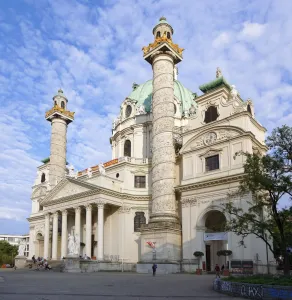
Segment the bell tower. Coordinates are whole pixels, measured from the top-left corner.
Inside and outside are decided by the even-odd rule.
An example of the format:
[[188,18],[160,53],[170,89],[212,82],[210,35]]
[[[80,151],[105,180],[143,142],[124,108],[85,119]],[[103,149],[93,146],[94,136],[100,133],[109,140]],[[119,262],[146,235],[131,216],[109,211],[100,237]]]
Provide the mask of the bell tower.
[[66,142],[67,127],[74,119],[74,112],[67,111],[67,106],[68,100],[61,89],[59,89],[57,94],[53,98],[53,108],[46,112],[45,117],[47,121],[51,122],[51,138],[50,151],[49,174],[49,184],[51,190],[58,182],[62,180],[65,175],[66,169]]
[[174,272],[177,267],[177,263],[181,260],[181,227],[178,216],[175,194],[174,190],[175,182],[175,152],[173,136],[174,120],[174,75],[175,65],[182,60],[182,48],[172,42],[173,28],[168,23],[166,18],[162,17],[157,25],[153,28],[154,42],[143,48],[144,55],[144,59],[151,64],[153,71],[153,83],[152,106],[153,119],[152,122],[152,197],[151,212],[149,224],[143,227],[141,234],[141,264],[149,263],[153,262],[152,251],[149,253],[149,249],[145,246],[149,241],[155,244],[157,251],[155,258],[157,263],[162,262],[167,272]]

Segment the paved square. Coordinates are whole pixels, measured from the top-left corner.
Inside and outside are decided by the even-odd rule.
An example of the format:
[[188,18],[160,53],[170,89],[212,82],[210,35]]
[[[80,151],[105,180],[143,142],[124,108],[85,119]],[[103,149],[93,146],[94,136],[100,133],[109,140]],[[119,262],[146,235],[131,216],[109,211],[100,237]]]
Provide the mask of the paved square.
[[164,299],[182,299],[186,300],[191,299],[236,299],[216,293],[212,289],[212,281],[215,275],[201,275],[203,276],[179,274],[175,275],[158,275],[155,277],[149,274],[123,273],[116,273],[106,272],[74,274],[70,273],[60,273],[47,271],[15,270],[0,271],[0,299],[26,300],[82,300],[98,300],[102,299],[109,300],[115,299],[122,300],[144,300],[149,299],[153,300]]

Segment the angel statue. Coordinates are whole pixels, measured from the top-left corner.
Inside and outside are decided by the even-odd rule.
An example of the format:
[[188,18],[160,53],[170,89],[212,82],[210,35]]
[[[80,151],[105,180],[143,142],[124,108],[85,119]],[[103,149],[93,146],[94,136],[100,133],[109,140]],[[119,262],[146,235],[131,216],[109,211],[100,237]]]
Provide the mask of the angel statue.
[[104,165],[102,163],[100,164],[99,165],[99,171],[100,175],[105,175],[106,173]]
[[90,179],[92,176],[92,169],[90,166],[87,170],[87,175]]
[[74,255],[75,255],[79,256],[80,252],[80,238],[78,234],[75,234],[74,250]]
[[26,245],[25,241],[21,241],[18,248],[18,256],[24,256],[24,253]]
[[74,237],[73,235],[69,233],[68,238],[68,255],[72,255],[70,256],[74,255],[75,245]]

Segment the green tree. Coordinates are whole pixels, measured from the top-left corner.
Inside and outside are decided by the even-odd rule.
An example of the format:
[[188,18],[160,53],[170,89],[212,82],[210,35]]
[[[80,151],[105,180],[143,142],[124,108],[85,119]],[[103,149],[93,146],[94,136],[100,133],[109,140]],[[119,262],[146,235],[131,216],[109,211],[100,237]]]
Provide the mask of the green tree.
[[6,263],[13,264],[14,259],[18,252],[18,246],[15,246],[8,243],[7,241],[1,240],[0,243],[0,265],[1,265]]
[[248,235],[253,234],[264,241],[275,256],[277,251],[273,246],[273,242],[279,246],[280,253],[284,258],[284,274],[288,275],[290,271],[289,255],[287,249],[291,240],[292,225],[291,218],[291,206],[283,209],[279,208],[279,203],[283,196],[292,197],[292,128],[285,125],[273,130],[271,135],[267,138],[266,143],[269,149],[268,153],[265,156],[258,153],[247,153],[243,152],[235,154],[245,156],[244,173],[238,189],[235,193],[230,194],[231,200],[235,196],[242,197],[249,193],[252,193],[252,199],[249,203],[249,209],[245,211],[237,206],[231,201],[225,205],[225,211],[231,216],[226,225],[226,230],[231,231],[241,236],[243,240]]

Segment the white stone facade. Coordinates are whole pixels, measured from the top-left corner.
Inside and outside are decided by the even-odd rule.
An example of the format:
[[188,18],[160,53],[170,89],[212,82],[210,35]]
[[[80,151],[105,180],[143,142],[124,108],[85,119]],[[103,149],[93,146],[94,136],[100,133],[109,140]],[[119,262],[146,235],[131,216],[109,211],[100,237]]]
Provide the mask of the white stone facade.
[[[149,262],[159,258],[170,264],[176,264],[169,269],[192,271],[196,265],[193,253],[201,250],[204,254],[200,265],[206,270],[213,270],[216,263],[224,263],[223,258],[218,258],[216,251],[226,249],[232,250],[232,255],[229,259],[246,259],[253,260],[256,254],[265,262],[265,245],[253,236],[247,237],[245,245],[240,245],[240,238],[231,233],[227,233],[227,239],[206,241],[204,237],[206,232],[218,232],[218,227],[223,219],[229,216],[222,216],[222,205],[226,200],[228,193],[235,190],[243,173],[243,156],[234,157],[235,153],[241,151],[266,151],[264,140],[265,128],[256,121],[251,100],[243,101],[238,94],[231,93],[232,89],[228,84],[218,85],[198,97],[194,95],[193,101],[187,113],[177,109],[186,100],[174,97],[173,85],[174,65],[181,60],[181,53],[167,53],[164,49],[160,43],[156,55],[151,57],[153,68],[153,95],[150,111],[133,99],[128,98],[121,104],[121,113],[113,123],[113,131],[111,139],[112,151],[112,160],[104,163],[104,168],[98,167],[101,162],[73,175],[72,170],[65,174],[66,154],[66,130],[70,120],[51,117],[52,127],[51,152],[51,160],[39,167],[32,195],[32,213],[29,218],[30,226],[30,256],[35,255],[58,260],[67,255],[67,246],[68,234],[78,234],[81,242],[80,255],[87,255],[102,262],[128,263],[135,264],[142,261]],[[156,220],[163,222],[170,219],[177,218],[177,228],[147,231],[147,225]],[[243,199],[234,199],[235,203],[245,209],[250,195]],[[216,119],[208,122],[207,115],[213,109],[216,113]],[[167,29],[172,35],[172,28],[164,23],[161,28]],[[154,30],[156,35],[160,27],[156,25]],[[214,159],[213,165],[209,165],[210,157]]]

